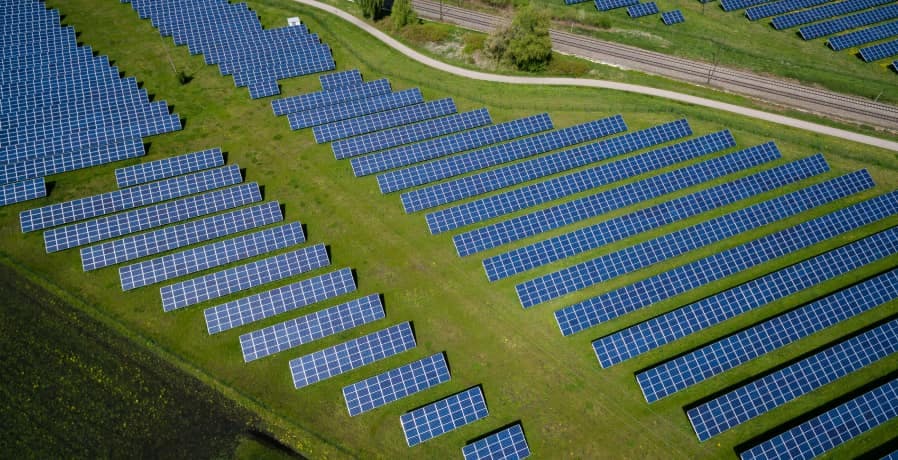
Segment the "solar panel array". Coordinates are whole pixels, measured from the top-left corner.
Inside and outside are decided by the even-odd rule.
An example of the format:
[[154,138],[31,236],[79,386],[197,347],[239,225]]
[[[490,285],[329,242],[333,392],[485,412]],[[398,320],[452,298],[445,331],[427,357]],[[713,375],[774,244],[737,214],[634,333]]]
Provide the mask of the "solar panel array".
[[894,320],[827,348],[777,371],[773,372],[687,411],[687,415],[699,439],[704,441],[748,420],[752,419],[886,357],[898,351],[898,320]]
[[119,188],[129,187],[172,177],[191,173],[224,165],[224,155],[219,147],[200,151],[154,161],[116,169],[115,176]]
[[679,9],[678,9],[660,13],[662,20],[665,25],[671,25],[681,23],[686,21],[682,13]]
[[490,124],[492,120],[487,109],[479,109],[466,112],[377,132],[334,142],[331,146],[336,158],[341,159],[357,156],[376,151],[446,135]]
[[20,215],[21,228],[23,233],[57,226],[177,198],[240,183],[243,179],[239,166],[231,165],[188,175],[140,185],[75,200],[23,211]]
[[898,38],[887,42],[881,43],[867,47],[860,48],[859,53],[862,59],[866,62],[870,62],[898,55]]
[[523,459],[529,457],[531,453],[520,423],[516,424],[467,445],[462,449],[463,455],[465,460],[500,460],[498,459],[510,460]]
[[414,334],[410,322],[404,322],[340,344],[291,360],[289,364],[295,388],[299,389],[334,376],[339,375],[408,350],[416,347]]
[[400,419],[407,443],[411,447],[455,429],[488,416],[488,410],[480,387],[473,387],[402,415]]
[[324,105],[313,110],[298,111],[287,114],[287,118],[291,129],[296,130],[361,116],[396,108],[422,103],[424,101],[423,96],[418,88],[414,88],[393,93],[385,94],[367,98],[357,99],[334,105]]
[[319,80],[322,87],[325,91],[328,91],[346,87],[355,86],[362,84],[362,77],[360,71],[357,69],[352,69],[343,71],[320,75]]
[[44,234],[45,248],[48,253],[55,252],[157,227],[261,201],[261,192],[257,183],[252,182],[233,187],[184,198],[152,206],[48,230]]
[[330,105],[346,103],[352,101],[385,95],[391,92],[391,85],[387,79],[381,79],[354,86],[347,87],[273,100],[271,104],[275,115],[279,116],[297,112],[309,111]]
[[313,132],[316,142],[322,143],[363,134],[438,117],[452,114],[456,112],[456,107],[452,98],[446,98],[372,114],[366,116],[339,121],[314,127]]
[[[433,207],[529,181],[613,157],[689,135],[691,131],[688,124],[676,122],[626,134],[602,141],[513,164],[405,193],[401,196],[406,213]],[[621,117],[617,116],[607,119],[610,123],[605,131],[607,135],[621,132],[627,129]],[[431,228],[432,233],[446,230],[440,225],[436,225]],[[514,191],[514,193],[531,193]]]
[[328,253],[323,243],[314,246],[293,251],[189,280],[164,287],[160,289],[164,311],[170,311],[206,301],[317,269],[330,265]]
[[610,132],[615,132],[618,122],[613,118],[597,120],[481,149],[379,175],[377,179],[382,193],[388,193],[452,177],[485,168],[525,158],[601,137]]
[[[876,41],[898,35],[898,21],[895,21],[887,23],[830,38],[827,43],[833,50],[838,51]],[[895,5],[896,11],[898,13],[898,5]]]
[[728,12],[746,8],[757,5],[770,2],[772,0],[720,0],[720,5],[723,10]]
[[204,314],[209,334],[214,334],[290,311],[344,294],[355,291],[356,287],[351,269],[346,268],[239,299],[206,309]]
[[632,18],[637,18],[649,15],[658,14],[659,10],[657,6],[654,2],[649,2],[645,3],[638,3],[634,5],[627,7],[627,14]]
[[556,320],[563,335],[569,335],[674,296],[797,250],[808,247],[843,233],[877,221],[898,212],[898,193],[893,192],[839,210],[718,253],[627,286],[562,309],[555,312]]
[[443,353],[438,353],[400,367],[389,370],[343,388],[343,395],[350,416],[354,416],[383,406],[397,400],[433,387],[450,380],[450,372]]
[[44,156],[32,159],[12,163],[0,164],[0,183],[10,183],[67,172],[143,156],[145,153],[143,141],[139,138],[134,138],[86,147],[82,150],[61,155]]
[[593,217],[649,199],[657,197],[698,184],[716,179],[779,158],[780,154],[774,143],[768,143],[746,149],[635,182],[602,192],[536,211],[463,233],[454,237],[456,247],[483,246],[508,243]]
[[85,272],[172,250],[277,222],[283,221],[283,216],[278,202],[268,202],[263,204],[209,217],[194,221],[120,239],[81,249],[82,268]]
[[846,0],[832,3],[809,9],[772,18],[772,22],[773,27],[779,30],[785,29],[842,15],[893,2],[893,0]]
[[43,177],[32,179],[24,181],[0,185],[0,205],[4,205],[16,203],[44,197],[46,196],[46,185]]
[[898,416],[898,379],[895,379],[790,429],[739,454],[742,460],[767,459],[811,459]]
[[867,173],[844,176],[804,188],[788,194],[755,204],[709,220],[628,247],[539,277],[515,286],[523,308],[528,308],[564,295],[667,260],[740,234],[796,215],[800,213],[873,187],[873,181]]
[[485,259],[483,265],[489,281],[496,281],[559,260],[656,228],[753,196],[826,172],[829,168],[822,155],[818,154],[748,176],[628,214],[519,248]]
[[385,314],[379,295],[373,294],[316,312],[270,326],[262,329],[241,335],[240,340],[244,361],[249,362],[326,337],[384,318]]
[[749,8],[745,12],[746,17],[753,21],[790,12],[823,4],[830,0],[780,0]]
[[881,22],[898,17],[898,5],[890,5],[884,7],[871,10],[802,27],[798,30],[800,35],[804,40],[809,40],[846,31]]
[[638,4],[640,0],[594,0],[594,3],[597,10],[602,11],[607,11],[632,5]]
[[477,148],[554,128],[548,114],[541,114],[468,131],[445,137],[401,147],[362,157],[352,159],[351,163],[354,173],[358,177],[412,164],[467,150]]
[[[894,270],[757,325],[637,374],[637,380],[647,401],[652,402],[684,389],[844,320],[863,313],[898,297],[898,271]],[[605,367],[647,351],[750,310],[783,298],[802,289],[846,273],[871,261],[895,253],[895,232],[889,231],[890,242],[875,236],[861,241],[844,250],[823,255],[735,289],[715,296],[655,320],[651,324],[645,323],[595,341],[593,345],[601,364]],[[684,330],[671,333],[652,331],[651,328],[666,327],[671,324],[684,325]],[[690,311],[703,311],[708,316],[694,324],[692,319],[686,319]],[[650,339],[645,345],[625,345],[647,332]],[[882,245],[873,248],[872,255],[865,253],[871,247],[871,243]],[[857,260],[841,258],[841,256],[861,255]],[[731,301],[738,295],[745,295],[747,300]],[[819,268],[826,270],[808,275],[809,270]],[[794,287],[787,283],[796,283]]]
[[165,281],[270,252],[303,243],[305,239],[301,224],[296,222],[194,248],[120,268],[119,272],[122,288],[125,291]]

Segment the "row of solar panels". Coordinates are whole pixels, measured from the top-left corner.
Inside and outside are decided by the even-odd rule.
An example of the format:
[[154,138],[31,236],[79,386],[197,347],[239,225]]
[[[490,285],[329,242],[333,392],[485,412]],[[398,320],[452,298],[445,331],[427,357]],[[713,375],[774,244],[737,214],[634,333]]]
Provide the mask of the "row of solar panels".
[[248,87],[251,98],[256,99],[281,94],[277,81],[281,79],[332,70],[335,66],[329,47],[323,43],[303,25],[272,29],[263,29],[257,15],[242,3],[232,4],[225,0],[122,0],[122,3],[130,3],[143,19],[149,18],[163,36],[172,36],[176,45],[188,45],[191,54],[204,54],[206,64],[217,64],[222,75],[232,75],[236,87]]
[[95,57],[90,47],[78,46],[73,27],[61,27],[58,11],[46,9],[42,2],[26,1],[8,5],[4,12],[4,37],[0,53],[0,178],[0,206],[46,196],[45,176],[66,172],[144,155],[143,137],[181,129],[179,116],[169,114],[165,101],[150,103],[146,90],[138,88],[135,78],[121,78],[119,70],[110,66],[106,56]]

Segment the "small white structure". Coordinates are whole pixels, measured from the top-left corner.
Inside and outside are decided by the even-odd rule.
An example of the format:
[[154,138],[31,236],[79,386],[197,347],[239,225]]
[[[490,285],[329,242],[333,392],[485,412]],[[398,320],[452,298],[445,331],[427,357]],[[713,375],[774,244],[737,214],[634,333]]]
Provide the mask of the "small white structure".
[[291,18],[287,18],[288,27],[289,26],[297,26],[301,25],[301,21],[299,17],[289,17]]

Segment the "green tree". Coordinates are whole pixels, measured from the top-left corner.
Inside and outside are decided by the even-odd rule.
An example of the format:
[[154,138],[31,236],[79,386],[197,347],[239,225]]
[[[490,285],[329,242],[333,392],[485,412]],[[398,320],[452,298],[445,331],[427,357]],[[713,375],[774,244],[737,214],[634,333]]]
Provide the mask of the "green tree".
[[552,46],[549,34],[550,19],[545,11],[536,9],[528,5],[518,11],[511,25],[508,36],[508,40],[504,54],[505,59],[519,69],[530,72],[544,70],[551,58]]
[[398,30],[408,25],[418,23],[418,17],[411,4],[411,0],[395,0],[390,14],[394,30]]
[[365,18],[376,19],[378,18],[382,10],[383,6],[383,0],[357,0],[358,3],[362,10],[362,13]]

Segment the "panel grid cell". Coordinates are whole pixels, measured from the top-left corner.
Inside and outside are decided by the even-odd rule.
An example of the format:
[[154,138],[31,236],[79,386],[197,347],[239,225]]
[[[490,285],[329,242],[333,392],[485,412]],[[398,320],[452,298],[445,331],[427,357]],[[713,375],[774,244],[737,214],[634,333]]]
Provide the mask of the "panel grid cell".
[[658,14],[659,10],[656,3],[652,2],[647,2],[645,3],[638,3],[634,5],[627,7],[627,13],[629,17],[634,18],[638,18],[650,15]]
[[405,397],[425,390],[450,380],[450,373],[443,353],[438,353],[433,355],[393,369],[344,387],[343,392],[344,399],[350,416],[354,416],[380,407]]
[[748,19],[753,21],[794,11],[819,5],[826,3],[831,0],[780,0],[749,8],[746,10],[745,14]]
[[291,129],[296,130],[366,115],[424,102],[422,95],[418,87],[406,90],[362,99],[351,100],[338,105],[328,105],[309,110],[293,112],[286,115]]
[[206,309],[204,314],[209,334],[214,334],[290,311],[357,290],[351,269],[346,268],[239,299]]
[[[838,51],[888,38],[893,36],[898,35],[898,21],[891,22],[860,30],[837,36],[830,38],[827,43],[834,51]],[[895,5],[896,17],[898,17],[898,5]]]
[[241,335],[239,339],[245,363],[249,362],[366,324],[384,318],[385,314],[379,295],[374,294],[313,313],[270,326],[256,331]]
[[898,17],[898,5],[891,5],[871,10],[802,27],[799,29],[799,33],[804,40],[809,40],[842,32],[848,30],[855,29]]
[[517,460],[529,457],[531,453],[527,442],[523,432],[522,426],[518,423],[467,445],[462,449],[464,460]]
[[682,13],[679,9],[675,9],[677,10],[673,10],[661,13],[662,22],[666,25],[672,25],[685,22],[685,19]]
[[164,311],[168,312],[258,286],[331,265],[324,243],[313,246],[293,251],[189,280],[163,287],[160,291]]
[[893,192],[842,209],[751,241],[716,254],[565,308],[555,312],[556,320],[563,335],[569,335],[688,291],[798,250],[806,248],[836,236],[859,228],[898,213],[898,192]]
[[609,11],[615,9],[637,4],[639,3],[639,0],[594,0],[594,3],[597,10],[602,11]]
[[118,187],[123,188],[178,176],[224,165],[224,155],[219,147],[204,150],[121,168],[115,169],[115,175]]
[[345,103],[356,100],[382,96],[391,92],[391,85],[387,79],[380,79],[356,86],[334,89],[273,100],[271,103],[274,114],[280,116],[296,112],[301,112],[328,106]]
[[39,198],[46,196],[46,185],[43,177],[2,185],[0,185],[0,207],[11,204]]
[[652,265],[657,264],[748,231],[753,230],[869,189],[875,185],[866,170],[813,185],[667,234],[542,276],[515,286],[522,305],[527,308]]
[[360,72],[357,68],[344,71],[321,75],[319,79],[322,89],[327,91],[349,86],[354,86],[362,84],[362,77]]
[[860,48],[859,53],[862,59],[866,62],[871,62],[893,56],[898,55],[898,39],[862,48]]
[[486,417],[489,413],[480,387],[473,387],[402,415],[400,421],[406,438],[407,444],[411,447],[455,429]]
[[831,3],[813,8],[775,17],[772,19],[771,23],[775,29],[781,30],[817,21],[866,9],[872,7],[890,3],[895,0],[845,0],[839,2]]
[[295,388],[299,389],[318,382],[350,371],[383,359],[387,358],[416,347],[415,337],[409,322],[405,322],[346,342],[291,360],[289,364]]
[[438,117],[453,114],[457,110],[454,102],[450,97],[373,114],[366,116],[348,119],[314,127],[313,134],[318,144],[363,134]]

